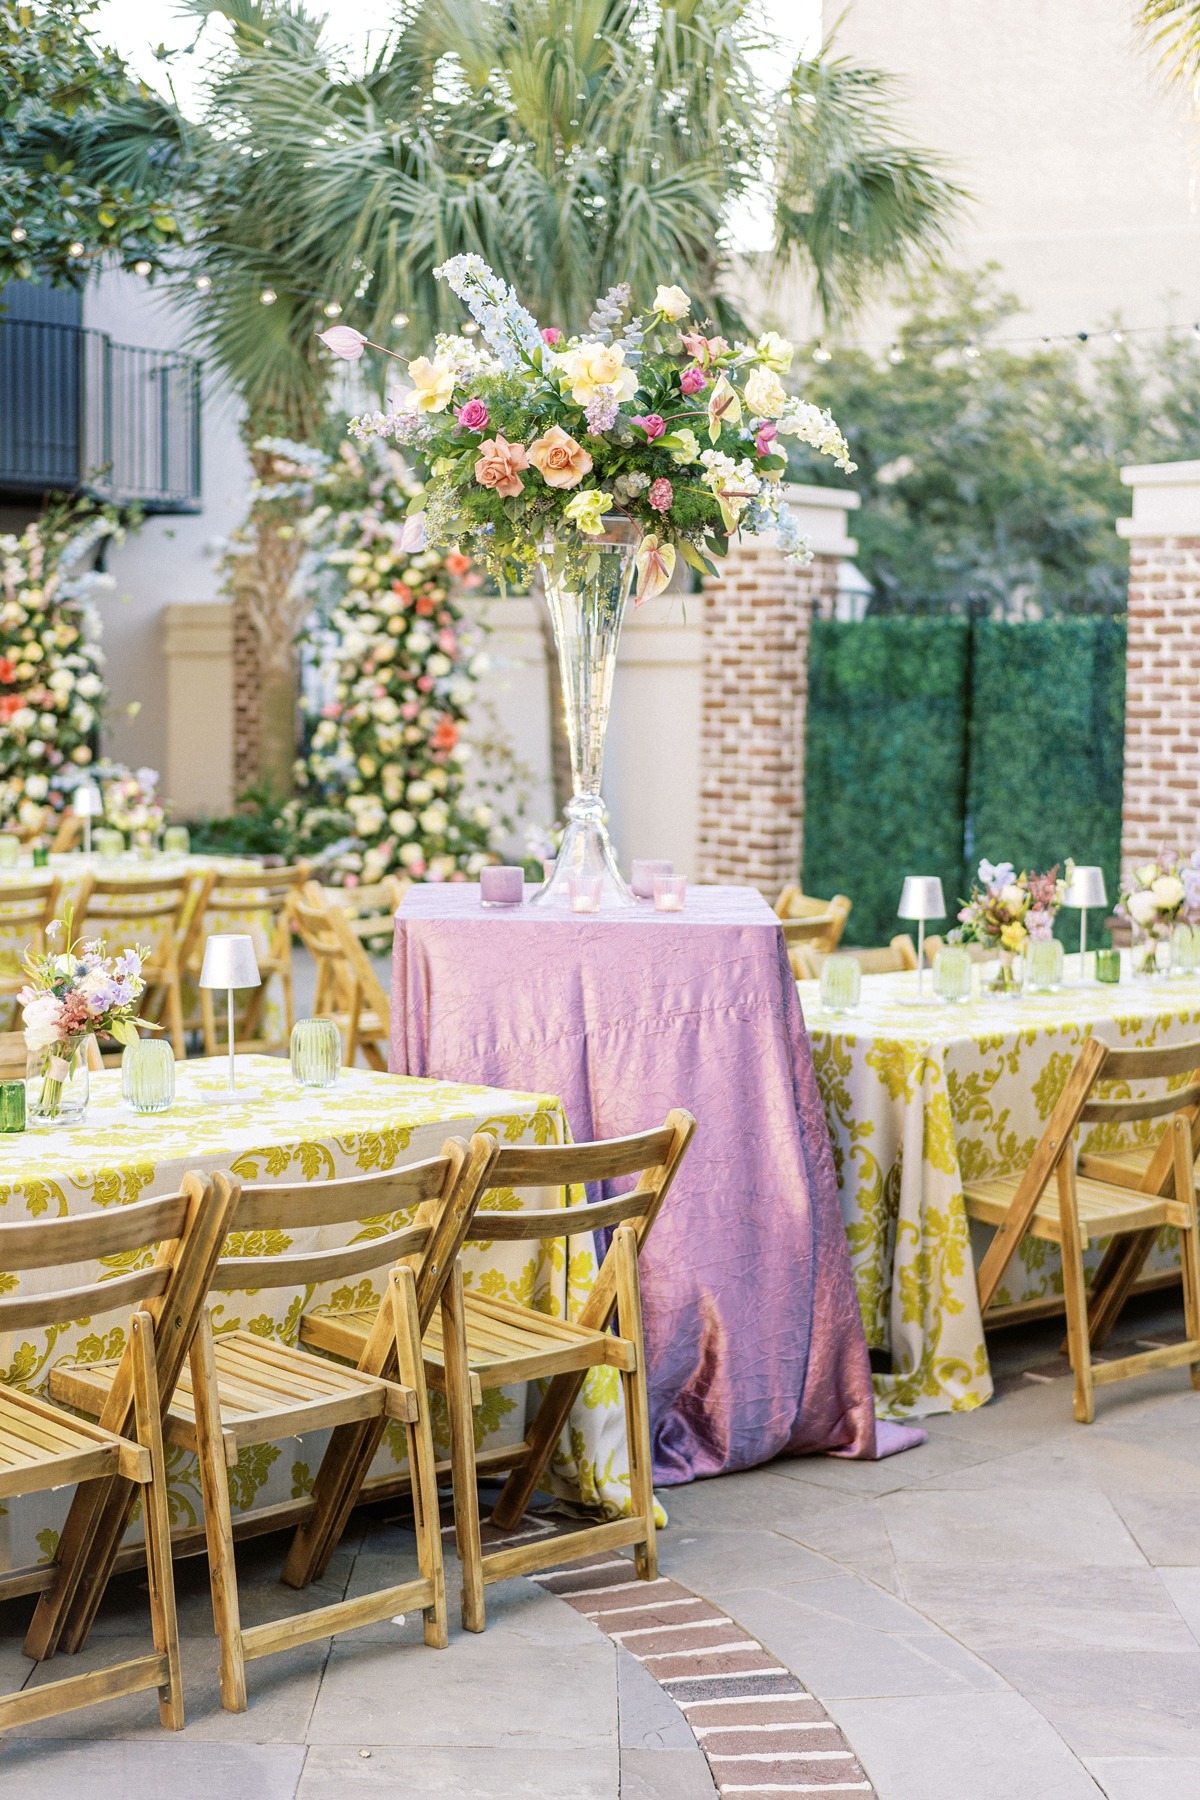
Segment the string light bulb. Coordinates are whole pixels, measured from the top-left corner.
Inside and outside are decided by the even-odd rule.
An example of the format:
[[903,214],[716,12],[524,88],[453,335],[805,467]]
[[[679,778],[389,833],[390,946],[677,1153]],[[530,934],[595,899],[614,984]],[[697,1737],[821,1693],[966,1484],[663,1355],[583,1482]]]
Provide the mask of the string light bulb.
[[1200,323],[1194,323],[1191,329],[1191,334],[1196,341],[1200,341]]
[[963,347],[962,352],[963,359],[969,362],[973,362],[979,359],[981,353],[979,347],[973,339],[969,339]]
[[1125,342],[1125,334],[1123,330],[1119,328],[1114,328],[1110,333],[1111,341],[1119,345]]
[[832,359],[833,353],[822,341],[817,344],[812,353],[812,360],[816,363],[822,365],[828,364]]
[[340,316],[343,310],[341,304],[336,301],[330,301],[324,305],[323,310],[324,315],[329,318],[334,319]]
[[409,323],[409,315],[401,310],[392,316],[391,324],[394,329],[401,330],[405,328]]
[[206,275],[202,275],[196,278],[194,285],[197,291],[204,293],[208,292],[211,288],[212,284],[211,278]]
[[134,271],[138,276],[145,277],[151,273],[152,264],[147,259],[141,259],[134,264]]
[[76,240],[69,245],[68,250],[68,254],[73,258],[77,259],[82,258],[85,253],[85,245],[80,241]]
[[15,243],[19,243],[24,242],[27,238],[28,234],[25,228],[21,226],[17,226],[11,229],[11,240]]
[[906,359],[906,354],[902,346],[898,343],[893,343],[887,352],[887,361],[894,366],[904,363]]
[[479,326],[477,322],[472,319],[465,322],[462,328],[463,335],[469,337],[476,335],[479,330]]
[[265,307],[274,304],[277,298],[277,293],[273,288],[268,287],[263,289],[260,295],[260,301]]

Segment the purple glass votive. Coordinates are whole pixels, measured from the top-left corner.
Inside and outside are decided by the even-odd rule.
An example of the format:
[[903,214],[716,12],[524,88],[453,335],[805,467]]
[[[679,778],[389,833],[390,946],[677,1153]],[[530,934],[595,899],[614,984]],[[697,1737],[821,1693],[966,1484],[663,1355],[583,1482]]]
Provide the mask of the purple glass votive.
[[673,872],[673,863],[668,860],[634,859],[631,868],[631,885],[634,893],[638,898],[649,899],[654,898],[654,880],[656,876],[670,876]]
[[522,902],[524,873],[520,866],[485,866],[480,872],[481,901],[484,906],[506,906],[517,905]]

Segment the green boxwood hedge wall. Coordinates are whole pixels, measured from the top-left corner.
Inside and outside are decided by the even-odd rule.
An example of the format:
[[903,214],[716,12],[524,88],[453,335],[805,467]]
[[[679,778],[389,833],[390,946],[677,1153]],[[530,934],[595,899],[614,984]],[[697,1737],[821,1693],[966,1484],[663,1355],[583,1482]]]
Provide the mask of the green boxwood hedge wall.
[[803,882],[807,892],[822,895],[845,891],[853,902],[846,941],[861,944],[884,943],[897,930],[896,909],[905,873],[940,874],[949,897],[959,891],[963,857],[970,624],[962,618],[884,617],[854,623],[814,620],[810,643],[806,754]]
[[[1103,865],[1114,902],[1119,865],[1123,760],[1125,628],[1123,619],[1083,616],[1024,622],[892,616],[853,623],[814,620],[810,646],[806,749],[804,887],[813,894],[848,893],[854,903],[846,942],[876,945],[907,926],[895,913],[904,873],[939,874],[952,912],[981,856],[1042,868],[1072,858]],[[1079,916],[1062,914],[1060,933],[1074,939]]]

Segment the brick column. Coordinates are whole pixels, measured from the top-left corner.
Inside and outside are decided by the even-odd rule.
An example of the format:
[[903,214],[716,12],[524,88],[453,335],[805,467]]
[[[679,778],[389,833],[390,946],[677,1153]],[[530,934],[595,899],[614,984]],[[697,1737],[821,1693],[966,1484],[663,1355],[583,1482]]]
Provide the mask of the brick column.
[[259,640],[245,607],[235,598],[232,607],[233,639],[233,785],[235,797],[260,778],[261,771],[261,680]]
[[1200,460],[1123,469],[1121,480],[1133,489],[1133,517],[1117,521],[1117,532],[1130,542],[1122,856],[1125,866],[1146,860],[1164,845],[1190,852],[1200,837],[1200,633]]
[[859,504],[857,495],[840,489],[792,487],[788,497],[815,555],[806,567],[786,561],[772,539],[750,537],[731,546],[720,575],[705,580],[697,879],[708,882],[758,886],[770,898],[800,874],[803,834],[804,758],[808,633],[815,598],[836,592],[839,561],[858,548],[845,532],[846,513]]

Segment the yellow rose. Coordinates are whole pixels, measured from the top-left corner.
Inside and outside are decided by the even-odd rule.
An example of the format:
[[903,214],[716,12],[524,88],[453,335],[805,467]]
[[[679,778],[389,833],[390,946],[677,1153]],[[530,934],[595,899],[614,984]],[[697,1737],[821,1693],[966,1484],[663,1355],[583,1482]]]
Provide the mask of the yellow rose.
[[654,298],[653,308],[668,320],[674,322],[683,318],[690,312],[691,302],[690,297],[678,285],[659,285]]
[[683,428],[673,433],[673,437],[677,440],[677,447],[669,452],[673,461],[681,466],[697,462],[700,455],[700,446],[694,432],[689,428]]
[[794,354],[794,346],[777,332],[769,331],[759,337],[756,347],[759,358],[768,368],[782,373],[790,369]]
[[1020,952],[1023,948],[1028,935],[1025,925],[1019,921],[1012,921],[1003,928],[1000,937],[1000,942],[1003,949],[1013,952]]
[[452,398],[455,382],[455,366],[451,359],[439,356],[432,361],[424,356],[414,359],[409,366],[409,374],[413,384],[413,397],[417,410],[430,413],[444,411]]
[[612,389],[617,399],[622,402],[633,397],[638,388],[635,371],[625,365],[625,352],[622,344],[585,343],[555,359],[561,368],[564,382],[570,387],[573,398],[577,405],[585,406],[594,398],[598,389],[605,387]]
[[751,413],[761,418],[770,419],[778,417],[786,405],[788,397],[777,373],[769,367],[755,367],[745,381],[744,396],[746,404]]
[[604,530],[604,518],[611,504],[610,497],[600,489],[590,489],[575,493],[564,509],[565,517],[587,535],[601,535]]

